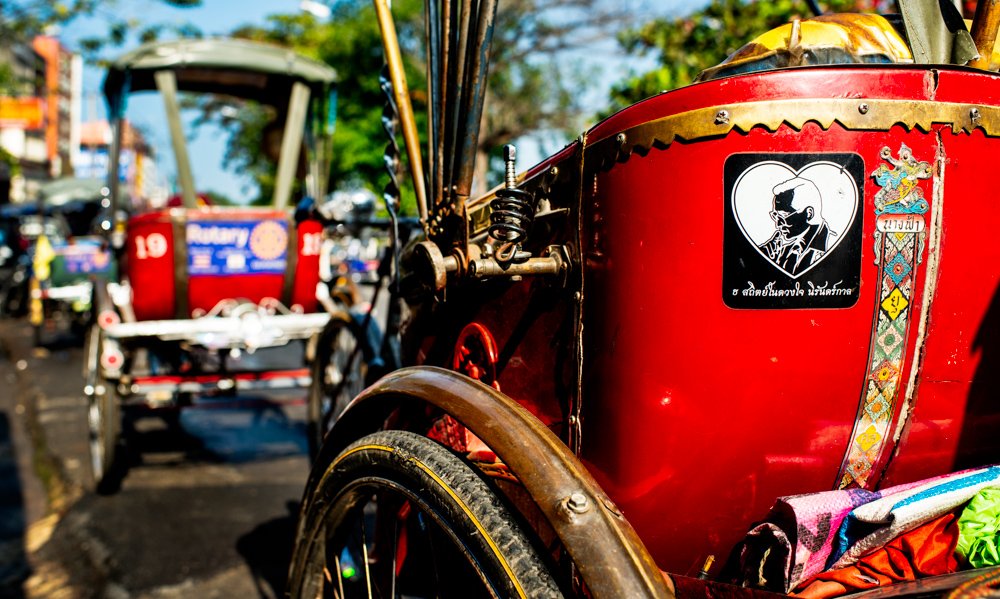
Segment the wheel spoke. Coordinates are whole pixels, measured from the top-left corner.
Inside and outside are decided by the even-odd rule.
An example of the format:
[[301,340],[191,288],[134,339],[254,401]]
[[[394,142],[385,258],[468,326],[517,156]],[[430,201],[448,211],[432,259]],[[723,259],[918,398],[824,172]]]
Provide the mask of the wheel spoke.
[[362,510],[361,528],[362,538],[361,546],[362,550],[362,557],[364,565],[366,583],[367,587],[368,599],[373,599],[369,562],[368,558],[366,530],[364,519],[364,514]]
[[391,599],[395,599],[396,595],[397,560],[399,541],[398,535],[399,529],[399,519],[394,519],[393,546],[392,569],[391,574],[390,597]]
[[337,578],[337,584],[339,592],[338,598],[343,598],[347,596],[344,594],[343,583],[344,574],[342,568],[339,555],[335,555],[335,560],[336,568],[338,573]]
[[[552,598],[562,597],[542,555],[537,554],[529,537],[518,528],[514,517],[479,474],[453,453],[428,439],[406,431],[379,431],[357,441],[321,468],[321,479],[304,508],[305,520],[293,562],[292,594],[307,578],[304,574],[326,566],[338,580],[336,585],[327,577],[325,596],[380,598],[411,597],[425,599],[522,596]],[[326,542],[329,549],[325,554],[303,553],[316,542]],[[364,573],[355,562],[363,560]],[[311,560],[326,559],[321,565]]]

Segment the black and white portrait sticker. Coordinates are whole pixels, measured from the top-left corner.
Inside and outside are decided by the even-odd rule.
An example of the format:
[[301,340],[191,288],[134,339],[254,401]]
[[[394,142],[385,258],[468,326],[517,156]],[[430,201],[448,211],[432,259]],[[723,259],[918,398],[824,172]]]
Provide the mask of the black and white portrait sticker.
[[752,309],[841,308],[853,306],[859,297],[864,169],[862,157],[854,153],[817,154],[734,154],[727,159],[724,170],[725,200],[723,279],[723,300],[731,308]]

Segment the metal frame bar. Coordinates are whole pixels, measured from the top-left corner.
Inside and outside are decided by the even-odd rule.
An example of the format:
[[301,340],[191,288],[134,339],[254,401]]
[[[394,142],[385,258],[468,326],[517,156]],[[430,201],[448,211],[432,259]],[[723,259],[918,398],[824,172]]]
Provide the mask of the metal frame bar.
[[[251,338],[254,330],[275,332],[274,343],[258,345],[250,344],[255,348],[281,345],[292,339],[305,339],[323,328],[330,318],[329,314],[320,312],[305,314],[261,315],[237,317],[211,317],[196,319],[160,320],[117,323],[104,327],[105,336],[115,339],[124,339],[145,337],[171,341],[185,341],[213,347],[236,347],[247,346],[246,341]],[[210,335],[217,343],[205,343]],[[251,319],[255,326],[250,326]]]
[[122,129],[122,124],[124,117],[120,115],[116,115],[111,121],[112,131],[112,141],[110,151],[108,177],[107,181],[111,200],[111,217],[112,223],[111,234],[119,230],[119,224],[120,192],[119,175],[119,166],[121,151],[121,147],[123,136]]
[[228,374],[202,375],[194,378],[178,376],[138,376],[133,378],[128,389],[130,394],[141,395],[157,392],[186,392],[200,394],[216,391],[257,391],[305,388],[310,384],[311,376],[308,369],[294,369],[283,371],[251,372]]
[[299,82],[295,82],[292,87],[279,156],[279,161],[276,177],[273,204],[276,209],[283,210],[288,206],[291,197],[292,185],[295,177],[300,155],[309,100],[311,92],[308,86]]
[[174,152],[178,178],[184,206],[188,208],[197,208],[194,182],[186,142],[184,135],[177,93],[177,85],[175,73],[169,70],[156,71],[154,76],[157,88],[163,98],[166,116]]

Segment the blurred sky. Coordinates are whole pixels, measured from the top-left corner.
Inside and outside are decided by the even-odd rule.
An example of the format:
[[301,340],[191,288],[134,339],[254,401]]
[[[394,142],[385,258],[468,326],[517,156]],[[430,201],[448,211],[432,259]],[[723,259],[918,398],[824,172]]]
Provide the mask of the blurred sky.
[[[135,19],[146,25],[194,23],[207,36],[224,35],[243,24],[263,24],[267,15],[300,12],[301,0],[203,0],[202,6],[191,8],[175,8],[157,0],[119,0],[93,17],[75,20],[59,32],[60,39],[73,51],[78,47],[79,40],[102,35],[106,31],[110,10],[116,18]],[[203,127],[196,131],[188,130],[188,141],[195,181],[199,191],[216,191],[235,200],[248,199],[256,194],[249,179],[221,168],[226,139],[224,131],[211,127]],[[159,150],[158,165],[169,181],[173,181],[175,168],[163,114],[162,102],[157,94],[141,94],[130,99],[128,117],[144,134],[151,145]],[[596,112],[606,100],[609,86],[622,79],[630,69],[645,70],[652,64],[625,58],[619,53],[613,40],[609,40],[600,50],[573,58],[592,62],[595,72],[594,84],[586,93],[586,101]],[[105,106],[100,90],[104,75],[100,69],[87,65],[84,70],[84,119],[105,118]],[[639,14],[653,16],[682,14],[703,6],[708,0],[627,0]],[[541,144],[522,141],[519,171],[540,160],[543,153],[555,150],[564,140],[550,139]],[[104,54],[109,57],[122,53],[138,45],[137,40],[131,39],[123,47],[109,50]]]

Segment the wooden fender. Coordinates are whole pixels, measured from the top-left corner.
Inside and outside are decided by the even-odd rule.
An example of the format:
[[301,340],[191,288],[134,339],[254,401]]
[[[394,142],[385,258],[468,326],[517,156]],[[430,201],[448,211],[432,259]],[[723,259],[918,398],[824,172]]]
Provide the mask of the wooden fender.
[[[594,598],[647,597],[674,598],[672,585],[659,569],[632,527],[582,464],[563,442],[527,410],[499,391],[455,372],[435,367],[422,366],[400,369],[384,377],[360,394],[348,407],[328,436],[317,463],[327,464],[352,442],[382,427],[391,412],[402,405],[417,403],[431,404],[453,417],[488,445],[518,478],[561,540]],[[314,469],[306,489],[305,504],[310,501],[323,471]]]

